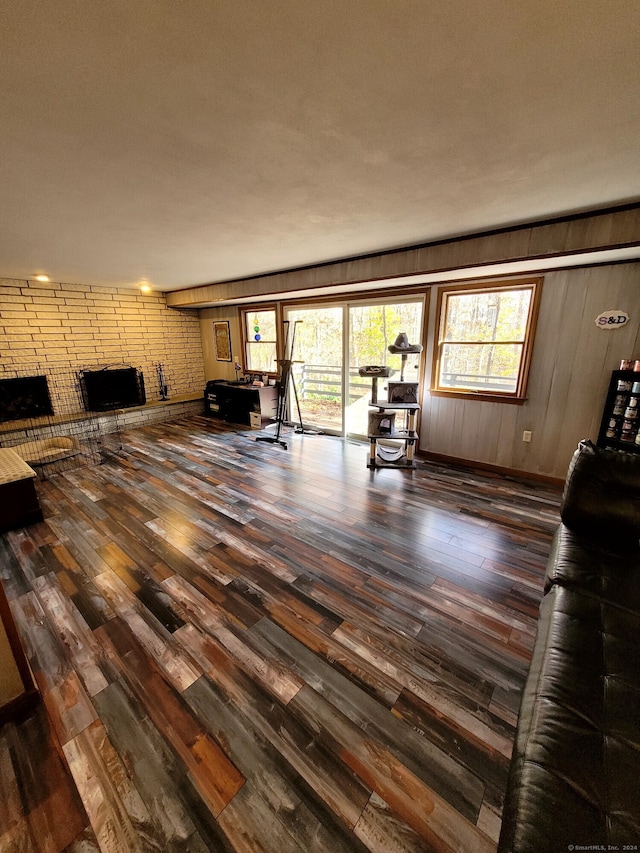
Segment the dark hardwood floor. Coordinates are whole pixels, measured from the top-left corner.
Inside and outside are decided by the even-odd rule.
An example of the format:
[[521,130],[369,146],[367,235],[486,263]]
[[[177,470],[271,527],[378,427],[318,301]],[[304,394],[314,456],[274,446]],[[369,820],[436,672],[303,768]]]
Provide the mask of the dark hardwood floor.
[[26,719],[0,728],[0,852],[119,851],[327,851],[463,851],[495,851],[517,711],[532,649],[546,555],[558,520],[559,489],[420,462],[416,471],[366,469],[367,447],[324,436],[291,436],[289,450],[255,441],[256,433],[198,417],[127,432],[122,451],[100,465],[54,475],[38,484],[45,522],[0,536],[1,576],[44,701]]

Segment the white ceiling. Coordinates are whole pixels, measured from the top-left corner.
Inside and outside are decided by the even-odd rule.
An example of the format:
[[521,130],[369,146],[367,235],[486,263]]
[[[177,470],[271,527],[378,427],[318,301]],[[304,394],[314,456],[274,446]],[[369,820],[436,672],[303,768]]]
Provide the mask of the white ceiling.
[[316,263],[640,199],[640,3],[636,0],[341,0],[19,0],[0,7],[0,276],[28,279],[43,271],[56,281],[136,287],[144,277],[158,290],[172,290]]

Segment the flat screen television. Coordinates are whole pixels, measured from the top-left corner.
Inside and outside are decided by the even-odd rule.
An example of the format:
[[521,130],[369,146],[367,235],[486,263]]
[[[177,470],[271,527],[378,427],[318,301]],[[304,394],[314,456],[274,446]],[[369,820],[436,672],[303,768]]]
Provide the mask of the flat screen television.
[[0,379],[0,422],[41,417],[53,415],[53,409],[48,387],[47,377],[43,375],[25,377],[7,378]]
[[89,411],[102,412],[117,409],[145,405],[146,398],[142,373],[133,367],[108,368],[92,371],[83,371],[80,375],[81,386],[85,408]]

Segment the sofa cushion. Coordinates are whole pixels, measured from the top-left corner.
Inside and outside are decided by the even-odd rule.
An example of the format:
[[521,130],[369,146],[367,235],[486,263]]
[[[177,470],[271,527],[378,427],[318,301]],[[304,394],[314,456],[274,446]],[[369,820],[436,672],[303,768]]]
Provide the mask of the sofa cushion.
[[640,455],[600,448],[585,440],[580,443],[570,463],[561,506],[561,518],[568,527],[592,539],[597,538],[609,542],[612,548],[633,544],[637,547],[640,536]]
[[622,548],[616,551],[610,550],[607,542],[586,538],[561,524],[554,537],[546,570],[544,588],[546,593],[555,583],[579,592],[600,598],[610,604],[640,614],[640,552],[636,547]]
[[613,845],[638,844],[640,829],[640,616],[555,584],[542,600],[536,645],[523,697],[510,773],[499,846],[500,853],[533,853],[569,850],[580,845]]

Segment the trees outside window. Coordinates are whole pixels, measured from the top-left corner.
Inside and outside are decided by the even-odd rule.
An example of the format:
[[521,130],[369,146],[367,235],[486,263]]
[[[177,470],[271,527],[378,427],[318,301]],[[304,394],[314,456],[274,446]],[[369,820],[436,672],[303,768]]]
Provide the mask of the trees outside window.
[[[310,306],[285,306],[285,316],[292,324],[298,321],[293,369],[302,416],[305,422],[339,434],[367,436],[368,416],[372,385],[371,378],[359,376],[359,368],[366,365],[387,366],[392,369],[392,378],[399,378],[402,362],[401,355],[389,353],[389,345],[393,344],[400,333],[405,333],[411,343],[422,343],[422,327],[424,295],[370,300],[344,301],[339,303]],[[412,354],[406,366],[406,379],[418,382],[421,359],[419,354]]]
[[538,278],[498,285],[463,285],[442,288],[439,295],[436,350],[435,354],[432,393],[458,396],[472,394],[474,398],[509,400],[519,402],[524,401],[542,281]]

